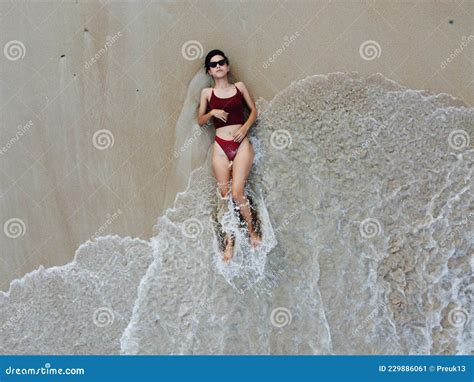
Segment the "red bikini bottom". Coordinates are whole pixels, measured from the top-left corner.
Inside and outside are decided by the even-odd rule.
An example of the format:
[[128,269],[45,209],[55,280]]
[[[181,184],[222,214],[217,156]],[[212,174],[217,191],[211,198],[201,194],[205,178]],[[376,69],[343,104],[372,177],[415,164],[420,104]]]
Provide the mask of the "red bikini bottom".
[[237,153],[239,147],[242,142],[235,141],[231,140],[225,140],[221,138],[216,135],[215,140],[221,147],[230,161],[233,161]]

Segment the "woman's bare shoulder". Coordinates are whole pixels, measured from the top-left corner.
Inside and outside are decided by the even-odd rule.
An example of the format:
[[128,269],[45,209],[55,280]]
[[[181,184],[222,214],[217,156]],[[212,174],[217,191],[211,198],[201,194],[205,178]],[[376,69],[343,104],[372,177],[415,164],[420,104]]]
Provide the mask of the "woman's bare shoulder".
[[243,93],[246,93],[247,91],[246,85],[241,81],[237,81],[239,82],[235,82],[235,86]]
[[204,88],[203,87],[202,92],[201,94],[205,96],[206,100],[209,102],[212,90],[212,87],[208,87],[210,88]]

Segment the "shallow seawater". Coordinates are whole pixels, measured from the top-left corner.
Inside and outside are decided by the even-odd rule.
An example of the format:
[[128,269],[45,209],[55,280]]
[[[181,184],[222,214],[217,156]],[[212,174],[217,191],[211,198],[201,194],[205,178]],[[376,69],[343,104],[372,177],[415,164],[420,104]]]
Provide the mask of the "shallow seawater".
[[[151,241],[110,236],[81,245],[72,264],[35,271],[12,283],[8,294],[0,294],[1,317],[0,339],[9,353],[126,354],[473,354],[473,226],[472,179],[474,110],[448,94],[431,94],[406,88],[378,74],[363,78],[354,72],[312,76],[293,83],[269,101],[258,100],[259,117],[249,133],[256,154],[246,190],[263,240],[259,250],[251,251],[245,227],[230,198],[221,198],[212,175],[209,150],[203,164],[192,170],[185,188],[176,197],[173,207],[157,220]],[[224,231],[235,235],[235,252],[230,264],[223,263],[221,254]],[[61,333],[89,333],[83,337],[74,334],[57,336]]]

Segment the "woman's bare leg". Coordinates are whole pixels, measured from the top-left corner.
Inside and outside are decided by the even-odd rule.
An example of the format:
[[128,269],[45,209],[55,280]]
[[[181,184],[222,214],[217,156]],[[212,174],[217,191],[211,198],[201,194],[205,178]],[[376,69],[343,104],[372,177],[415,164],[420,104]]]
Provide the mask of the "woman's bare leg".
[[253,148],[247,136],[245,137],[240,145],[236,156],[233,161],[232,170],[232,197],[240,211],[247,224],[252,247],[256,247],[261,241],[253,226],[252,217],[249,200],[246,197],[244,192],[245,184],[253,162],[254,156]]
[[[216,141],[213,143],[212,160],[212,166],[213,174],[217,181],[217,185],[218,185],[221,196],[223,198],[227,195],[230,189],[231,168],[229,166],[229,161],[223,150]],[[223,258],[226,262],[230,260],[233,254],[233,247],[234,241],[232,235],[226,232],[226,245]]]

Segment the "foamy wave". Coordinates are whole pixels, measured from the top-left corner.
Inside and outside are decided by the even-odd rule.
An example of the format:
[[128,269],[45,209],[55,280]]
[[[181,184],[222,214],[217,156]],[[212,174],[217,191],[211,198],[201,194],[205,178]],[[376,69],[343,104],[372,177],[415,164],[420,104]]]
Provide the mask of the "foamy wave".
[[[452,96],[408,89],[378,74],[363,78],[356,73],[335,73],[324,76],[313,76],[294,82],[270,101],[258,100],[259,118],[249,133],[257,153],[247,189],[258,215],[264,239],[262,252],[251,253],[230,199],[219,200],[211,173],[209,151],[203,166],[192,171],[185,190],[177,195],[173,207],[157,220],[151,241],[122,241],[117,237],[107,237],[82,249],[86,260],[52,270],[39,269],[40,280],[30,274],[12,284],[10,294],[0,295],[1,319],[13,322],[14,331],[0,330],[0,340],[21,354],[38,350],[37,339],[62,338],[62,344],[44,340],[40,351],[62,353],[118,352],[125,354],[468,354],[473,352],[472,287],[472,200],[470,189],[473,157],[472,142],[474,111]],[[129,258],[127,272],[117,272],[120,264],[112,263],[102,278],[92,278],[91,271],[102,268],[104,258],[135,243],[139,247]],[[219,233],[222,228],[233,230],[238,238],[233,262],[226,267],[220,260]],[[70,329],[72,319],[77,331],[88,334],[84,343],[62,334]],[[94,288],[92,297],[82,274],[111,288]],[[36,321],[45,322],[40,334],[35,332]],[[75,301],[84,312],[68,308]],[[56,325],[47,326],[45,317]],[[31,304],[27,315],[22,309]]]

